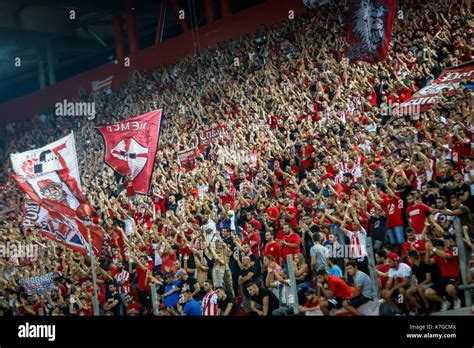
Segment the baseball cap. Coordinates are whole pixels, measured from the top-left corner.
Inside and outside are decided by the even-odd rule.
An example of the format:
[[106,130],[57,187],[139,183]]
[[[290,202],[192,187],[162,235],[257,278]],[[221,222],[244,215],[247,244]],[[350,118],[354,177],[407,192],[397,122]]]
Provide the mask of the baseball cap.
[[315,289],[310,289],[312,288],[308,289],[306,293],[305,292],[305,296],[312,295],[318,294],[317,293]]
[[176,274],[177,277],[179,277],[187,274],[187,272],[183,269],[179,269]]
[[397,261],[397,263],[400,259],[398,255],[398,254],[392,252],[392,254],[391,252],[388,256],[388,259],[395,261]]

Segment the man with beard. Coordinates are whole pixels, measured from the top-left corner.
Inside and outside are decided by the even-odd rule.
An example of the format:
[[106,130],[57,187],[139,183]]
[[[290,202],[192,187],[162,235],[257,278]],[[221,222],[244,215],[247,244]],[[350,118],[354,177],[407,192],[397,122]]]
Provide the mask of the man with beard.
[[218,297],[214,290],[213,289],[213,284],[211,280],[206,280],[204,283],[204,289],[206,293],[203,298],[201,304],[203,316],[215,316],[217,315]]

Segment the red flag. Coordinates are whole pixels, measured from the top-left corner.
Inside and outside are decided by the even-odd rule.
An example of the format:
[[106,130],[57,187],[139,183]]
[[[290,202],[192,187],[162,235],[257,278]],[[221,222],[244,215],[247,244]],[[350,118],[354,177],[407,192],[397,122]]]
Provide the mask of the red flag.
[[26,178],[16,174],[12,174],[12,177],[26,194],[35,202],[40,203],[42,199],[49,199],[54,200],[75,210],[81,203],[85,203],[86,201],[75,179],[69,175],[69,169],[61,169],[55,171],[39,174]]
[[349,58],[351,62],[360,60],[370,62],[376,62],[385,60],[387,56],[391,36],[394,17],[396,10],[396,0],[354,0],[348,12],[348,22],[347,45],[345,55]]
[[208,146],[214,141],[224,134],[227,130],[227,126],[225,125],[218,125],[216,127],[198,132],[196,135],[196,142],[195,146],[203,148]]
[[162,108],[127,120],[116,124],[98,127],[105,141],[105,162],[109,165],[119,174],[123,176],[131,174],[133,181],[133,185],[135,192],[147,194],[149,189],[149,183],[152,175],[159,136],[162,113]]
[[40,214],[40,217],[36,223],[37,228],[40,230],[41,234],[53,240],[64,243],[68,247],[82,253],[86,253],[89,248],[89,242],[87,228],[90,232],[92,248],[95,255],[98,256],[102,253],[102,246],[104,238],[104,233],[99,227],[90,222],[80,220],[77,216],[74,210],[55,201],[44,199],[41,202],[41,206],[47,214]]
[[178,152],[178,154],[177,154],[180,166],[188,171],[194,169],[196,166],[196,160],[198,156],[197,152],[195,148],[191,148]]
[[474,79],[474,64],[470,62],[456,69],[445,69],[438,78],[430,84],[418,91],[407,100],[401,104],[394,111],[395,113],[402,114],[411,114],[419,112],[424,112],[434,107],[435,103],[444,90],[450,96],[460,92],[461,91],[460,84],[463,81],[468,81]]

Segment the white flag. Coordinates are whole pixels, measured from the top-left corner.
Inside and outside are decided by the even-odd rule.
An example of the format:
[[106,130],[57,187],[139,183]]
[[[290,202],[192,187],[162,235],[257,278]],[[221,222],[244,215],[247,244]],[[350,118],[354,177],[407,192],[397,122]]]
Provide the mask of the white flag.
[[70,177],[76,181],[80,189],[81,184],[74,137],[73,131],[69,135],[45,146],[41,148],[23,152],[11,154],[12,167],[15,173],[25,179],[63,169],[67,169]]

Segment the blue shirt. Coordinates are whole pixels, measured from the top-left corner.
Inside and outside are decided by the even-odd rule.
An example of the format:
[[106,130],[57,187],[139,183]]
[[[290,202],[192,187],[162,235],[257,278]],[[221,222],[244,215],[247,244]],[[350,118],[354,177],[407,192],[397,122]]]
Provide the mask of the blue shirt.
[[343,273],[342,275],[342,271],[341,269],[338,265],[334,265],[333,268],[332,266],[329,272],[329,275],[334,275],[338,277],[342,277]]
[[184,304],[183,312],[189,316],[202,316],[202,310],[200,305],[196,300],[192,299]]
[[[166,307],[170,307],[174,306],[178,303],[180,295],[180,291],[178,291],[168,296],[164,297],[164,306]],[[175,280],[169,284],[166,284],[164,291],[165,293],[177,287],[180,283],[178,280]]]

